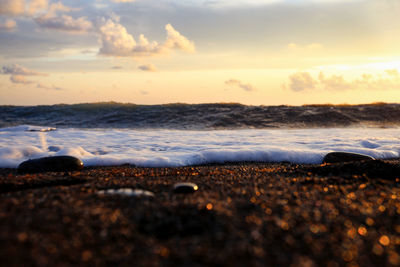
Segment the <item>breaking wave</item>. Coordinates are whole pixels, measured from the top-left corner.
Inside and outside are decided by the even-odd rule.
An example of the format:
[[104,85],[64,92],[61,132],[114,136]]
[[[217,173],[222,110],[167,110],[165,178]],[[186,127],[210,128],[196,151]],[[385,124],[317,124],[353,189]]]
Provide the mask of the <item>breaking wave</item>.
[[0,106],[0,128],[21,125],[47,125],[49,129],[53,127],[64,128],[118,128],[141,129],[189,129],[194,130],[268,128],[314,128],[358,126],[389,127],[400,125],[400,104],[335,105],[278,106],[248,106],[234,103],[218,104],[195,104],[139,105],[108,102],[110,103],[101,103],[66,105],[36,106]]

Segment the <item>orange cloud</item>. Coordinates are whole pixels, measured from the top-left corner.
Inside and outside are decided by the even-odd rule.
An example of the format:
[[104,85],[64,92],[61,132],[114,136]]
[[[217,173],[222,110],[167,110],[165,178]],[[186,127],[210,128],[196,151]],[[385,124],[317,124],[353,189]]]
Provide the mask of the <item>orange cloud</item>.
[[244,83],[238,80],[234,79],[230,79],[230,80],[225,81],[225,85],[226,84],[230,86],[236,86],[244,90],[249,92],[254,91],[257,89],[252,85],[248,83]]
[[17,64],[14,64],[10,66],[3,66],[2,69],[1,73],[4,74],[16,75],[27,76],[47,76],[47,74],[38,72],[27,68]]
[[17,27],[17,25],[15,21],[11,19],[7,19],[6,21],[2,22],[0,22],[0,31],[6,31],[10,32],[15,30]]
[[299,73],[292,74],[289,78],[290,82],[289,83],[289,88],[294,91],[298,92],[299,91],[303,91],[309,89],[313,89],[317,86],[317,81],[313,79],[311,75],[309,73],[305,72],[297,72]]
[[109,19],[99,28],[101,47],[98,54],[109,56],[126,57],[145,57],[154,56],[171,53],[172,50],[179,50],[190,53],[196,52],[194,43],[181,34],[172,27],[169,23],[165,27],[167,33],[167,37],[165,42],[161,44],[155,41],[150,42],[144,35],[140,35],[137,42],[132,35],[128,33],[125,27],[116,21]]
[[357,79],[349,81],[340,75],[335,75],[327,76],[322,72],[320,72],[317,78],[313,78],[311,74],[307,72],[300,72],[292,74],[289,78],[288,88],[296,92],[316,89],[317,90],[332,90],[336,91],[340,90],[361,89],[377,90],[394,89],[400,89],[400,77],[399,72],[395,69],[384,70],[384,74],[378,74],[374,75],[368,74],[363,74]]
[[138,67],[140,70],[144,71],[153,72],[157,71],[157,68],[152,64],[144,64],[146,65],[142,65]]
[[30,81],[25,78],[25,76],[19,75],[12,75],[10,76],[10,80],[12,83],[21,84],[30,84],[34,82],[32,81]]

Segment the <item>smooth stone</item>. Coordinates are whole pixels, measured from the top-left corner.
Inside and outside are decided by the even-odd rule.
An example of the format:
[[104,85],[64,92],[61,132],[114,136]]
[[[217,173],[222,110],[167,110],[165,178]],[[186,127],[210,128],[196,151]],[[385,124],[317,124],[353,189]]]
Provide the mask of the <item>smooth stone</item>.
[[118,189],[108,189],[99,191],[98,194],[103,195],[118,195],[132,197],[152,197],[156,196],[151,192],[146,190],[138,189],[124,188],[120,188]]
[[192,193],[196,192],[199,188],[196,184],[187,182],[183,183],[176,183],[173,187],[174,194],[175,193]]
[[373,157],[366,155],[356,153],[342,152],[333,152],[326,154],[324,158],[323,159],[323,163],[338,163],[345,162],[360,161],[371,160],[375,160]]
[[70,156],[54,156],[52,157],[46,157],[29,160],[22,162],[18,167],[18,172],[23,173],[29,173],[50,172],[59,172],[81,170],[83,167],[83,163],[80,159]]

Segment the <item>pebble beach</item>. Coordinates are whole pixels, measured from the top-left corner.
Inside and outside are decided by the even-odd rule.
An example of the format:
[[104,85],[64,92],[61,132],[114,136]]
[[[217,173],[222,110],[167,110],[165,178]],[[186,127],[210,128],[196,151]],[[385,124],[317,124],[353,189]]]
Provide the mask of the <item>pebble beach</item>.
[[[35,174],[20,174],[14,169],[0,169],[0,261],[2,266],[94,266],[108,266],[113,265],[130,266],[400,266],[400,159],[327,164],[255,163],[250,162],[169,168],[140,168],[129,165],[110,167],[86,167],[82,170],[71,172],[50,172]],[[198,186],[195,190],[177,189],[179,183]]]
[[244,267],[400,267],[400,0],[18,0],[0,0],[0,267]]

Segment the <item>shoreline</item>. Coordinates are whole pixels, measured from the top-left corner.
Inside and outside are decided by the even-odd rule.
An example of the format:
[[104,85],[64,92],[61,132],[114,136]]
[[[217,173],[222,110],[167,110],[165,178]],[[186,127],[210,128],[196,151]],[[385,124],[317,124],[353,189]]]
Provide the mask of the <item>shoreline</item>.
[[[399,159],[372,162],[361,162],[321,165],[281,163],[253,163],[247,162],[168,168],[142,168],[130,166],[110,166],[86,167],[81,171],[62,173],[18,174],[15,169],[0,169],[0,260],[6,266],[25,265],[33,266],[44,265],[95,265],[196,266],[343,266],[395,266],[400,264],[400,184]],[[126,188],[147,190],[154,193],[154,197],[139,197],[98,194],[100,190]],[[173,192],[173,185],[178,182],[191,182],[197,184],[200,190],[187,194],[177,194]]]

